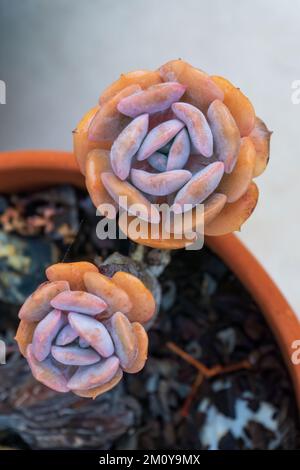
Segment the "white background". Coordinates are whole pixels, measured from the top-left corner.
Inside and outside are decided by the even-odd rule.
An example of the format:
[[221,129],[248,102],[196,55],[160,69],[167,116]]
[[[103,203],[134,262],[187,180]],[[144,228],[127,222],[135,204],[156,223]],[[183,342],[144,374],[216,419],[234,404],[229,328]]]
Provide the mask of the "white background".
[[85,0],[0,0],[0,78],[7,82],[7,105],[0,105],[0,150],[22,148],[46,148],[71,149],[71,131],[84,112],[96,102],[101,90],[123,72],[140,68],[155,68],[170,59],[180,57],[209,72],[226,76],[247,94],[255,105],[257,112],[273,131],[271,161],[267,171],[257,181],[260,188],[260,200],[256,211],[239,236],[273,276],[296,310],[300,313],[300,289],[298,276],[300,259],[299,241],[300,159],[300,106],[291,103],[292,82],[300,78],[300,1],[262,0]]

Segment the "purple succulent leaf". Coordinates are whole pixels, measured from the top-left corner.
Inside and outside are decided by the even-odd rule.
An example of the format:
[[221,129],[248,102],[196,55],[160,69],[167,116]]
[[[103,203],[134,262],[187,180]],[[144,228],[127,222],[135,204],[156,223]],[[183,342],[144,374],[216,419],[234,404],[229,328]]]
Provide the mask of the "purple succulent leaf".
[[58,346],[64,346],[68,344],[73,342],[78,336],[78,333],[68,324],[67,323],[60,331],[56,338],[55,343]]
[[50,353],[52,343],[57,334],[61,328],[66,322],[66,318],[64,314],[59,310],[56,309],[47,314],[44,319],[39,322],[34,332],[32,342],[32,350],[34,355],[38,361],[42,361],[47,358]]
[[71,312],[68,316],[69,321],[71,326],[78,332],[79,336],[88,342],[92,348],[96,350],[100,355],[105,358],[111,356],[114,352],[114,346],[111,338],[109,333],[103,324],[93,318],[77,313]]
[[51,353],[55,360],[65,365],[81,366],[85,366],[94,364],[100,361],[101,357],[91,348],[87,349],[83,349],[78,346],[67,346],[63,347],[54,345],[51,349]]
[[184,127],[184,123],[177,119],[171,119],[160,124],[150,131],[144,140],[137,154],[137,158],[139,161],[144,160],[165,145]]
[[53,299],[51,301],[51,305],[55,308],[68,311],[78,312],[89,315],[96,315],[102,312],[107,308],[107,304],[103,300],[96,296],[92,294],[86,292],[80,291],[67,291],[59,294]]
[[72,390],[86,390],[97,387],[103,385],[111,380],[115,375],[119,368],[119,360],[116,356],[112,356],[96,364],[89,366],[83,366],[78,369],[68,382],[67,387]]
[[29,365],[31,369],[33,375],[37,380],[45,385],[50,388],[58,392],[68,392],[69,390],[67,385],[67,381],[62,372],[59,368],[54,365],[51,359],[47,359],[41,362],[37,360],[33,353],[32,346],[30,343],[27,348],[26,353],[26,357]]
[[169,108],[174,102],[179,101],[185,92],[186,88],[185,86],[176,82],[169,82],[165,83],[154,85],[145,90],[124,98],[118,103],[118,109],[121,113],[133,118],[144,113],[152,114],[163,111]]

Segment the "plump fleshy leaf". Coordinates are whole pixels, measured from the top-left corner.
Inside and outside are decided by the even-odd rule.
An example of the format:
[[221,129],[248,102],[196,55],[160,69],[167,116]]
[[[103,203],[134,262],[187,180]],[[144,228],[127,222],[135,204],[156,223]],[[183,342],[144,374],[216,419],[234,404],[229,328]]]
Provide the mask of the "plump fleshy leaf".
[[125,98],[120,101],[118,105],[118,109],[121,113],[134,118],[144,113],[152,114],[163,111],[169,108],[174,102],[179,101],[186,89],[186,87],[176,82],[168,82],[152,86],[147,89]]
[[98,268],[93,264],[88,262],[82,261],[83,262],[67,263],[60,263],[54,264],[50,266],[46,269],[46,275],[49,281],[53,282],[56,281],[61,281],[68,282],[71,289],[74,290],[84,290],[85,285],[83,279],[84,274],[87,272],[98,272]]
[[227,202],[230,203],[237,201],[247,190],[252,180],[255,166],[256,154],[255,148],[249,136],[241,139],[241,144],[236,164],[232,172],[224,175],[217,189],[217,191],[226,195],[227,197]]
[[208,119],[212,132],[214,140],[214,152],[217,158],[224,163],[224,168],[226,173],[231,173],[236,163],[240,145],[240,133],[235,121],[227,107],[219,100],[215,100],[209,107],[207,114]]
[[[172,144],[168,153],[167,164],[166,170],[171,171],[171,170],[182,169],[186,164],[188,160],[190,153],[190,141],[188,133],[186,129],[182,129],[177,135],[174,139]],[[148,160],[152,159],[150,156]]]
[[94,349],[103,357],[107,357],[111,356],[114,352],[114,347],[110,336],[107,330],[103,324],[99,321],[85,315],[78,313],[71,312],[68,316],[69,322],[72,327],[77,331],[80,336],[87,341],[90,346]]
[[[166,171],[167,168],[168,158],[166,155],[160,152],[156,152],[150,156],[146,161],[147,163],[151,165],[152,168],[160,172],[162,172]],[[146,162],[144,161],[145,162],[140,162],[142,163]]]
[[190,205],[194,206],[204,201],[217,187],[224,173],[224,164],[221,162],[216,162],[209,165],[194,175],[189,181],[177,194],[174,200],[174,204],[173,209],[175,213],[183,212],[192,208],[184,205]]
[[99,273],[94,273],[90,272],[85,274],[84,279],[85,284],[87,291],[102,298],[106,302],[107,306],[107,312],[111,315],[117,311],[120,311],[125,314],[129,313],[132,307],[132,303],[127,293],[121,288],[116,285],[112,280],[105,276]]
[[143,326],[139,323],[135,322],[131,324],[133,333],[136,337],[137,341],[137,354],[135,360],[129,368],[124,368],[124,371],[128,373],[136,373],[143,369],[147,359],[148,355],[148,336]]
[[[162,221],[158,224],[146,224],[145,221],[138,232],[136,229],[132,229],[132,224],[134,224],[138,221],[137,217],[131,216],[127,217],[123,217],[123,213],[119,219],[119,225],[123,233],[127,235],[127,237],[136,243],[154,248],[161,249],[167,249],[171,250],[178,249],[186,247],[191,244],[196,240],[192,239],[188,239],[182,235],[180,239],[172,234],[165,237],[165,231],[162,227]],[[156,235],[154,238],[152,235],[153,229]]]
[[78,332],[73,329],[69,324],[66,324],[60,331],[56,338],[55,343],[58,346],[64,346],[68,344],[73,342],[77,337],[78,339]]
[[217,217],[209,224],[205,226],[205,235],[214,236],[224,235],[239,230],[245,221],[249,218],[256,206],[258,198],[258,189],[254,182],[252,182],[247,191],[240,199],[233,203],[227,203]]
[[94,142],[88,139],[88,131],[90,124],[95,116],[99,110],[99,106],[97,106],[88,111],[81,120],[73,132],[73,141],[74,153],[77,159],[78,163],[81,173],[85,175],[85,171],[86,159],[89,152],[100,147],[106,149],[110,149],[112,142]]
[[172,105],[172,109],[177,118],[184,122],[188,129],[189,134],[193,148],[194,153],[198,153],[208,158],[212,156],[213,150],[213,137],[212,133],[205,116],[201,111],[194,106],[188,103],[179,102]]
[[116,312],[108,321],[108,328],[112,337],[117,357],[119,358],[120,364],[123,369],[130,368],[133,364],[136,358],[137,354],[137,339],[135,335],[131,324],[126,316],[120,312]]
[[240,89],[236,87],[228,80],[222,77],[218,76],[212,76],[211,78],[218,87],[223,90],[224,96],[223,102],[227,106],[237,125],[239,129],[241,137],[248,136],[254,127],[255,123],[255,112],[252,104],[248,98],[242,93]]
[[89,366],[83,366],[78,369],[71,378],[68,382],[67,386],[71,390],[88,390],[105,384],[111,380],[115,375],[119,367],[119,360],[116,356],[112,356],[103,360],[96,364]]
[[86,160],[86,186],[92,201],[94,205],[99,211],[102,215],[106,215],[109,219],[110,217],[109,211],[104,214],[105,211],[102,205],[105,204],[109,204],[113,206],[117,210],[118,206],[108,193],[106,189],[103,184],[101,177],[102,172],[111,171],[110,156],[110,151],[100,149],[96,149],[88,153]]
[[35,357],[38,361],[42,361],[47,358],[50,353],[52,343],[57,334],[62,327],[66,323],[66,318],[60,310],[52,310],[38,324],[35,329],[33,336],[32,343],[32,351]]
[[127,313],[127,316],[131,322],[138,322],[142,324],[146,323],[151,319],[155,312],[155,301],[153,296],[149,289],[146,288],[142,281],[141,282],[138,278],[128,273],[120,271],[115,273],[112,279],[115,285],[124,290],[127,294],[131,301],[132,305],[131,311]]
[[29,322],[25,320],[21,320],[18,327],[15,338],[21,353],[24,356],[26,356],[26,350],[28,345],[32,343],[33,334],[35,329],[38,324],[38,322]]
[[121,74],[120,78],[107,87],[101,95],[99,99],[100,106],[102,105],[125,88],[132,85],[139,85],[142,89],[146,89],[149,87],[162,82],[159,72],[155,71],[139,70],[134,71],[125,74]]
[[62,372],[58,367],[54,365],[51,359],[47,359],[40,363],[35,357],[33,353],[32,345],[30,344],[27,348],[26,353],[26,357],[29,365],[31,369],[33,375],[37,380],[45,385],[50,388],[58,392],[65,393],[69,391],[69,389],[67,385],[67,381]]
[[173,170],[155,174],[147,172],[142,170],[136,169],[132,169],[130,174],[131,180],[135,187],[148,194],[156,196],[165,196],[170,194],[176,191],[181,188],[184,184],[188,182],[192,176],[190,172],[186,170]]
[[253,142],[256,152],[256,158],[254,172],[253,176],[256,177],[263,173],[267,165],[269,160],[270,148],[270,140],[272,133],[268,129],[264,122],[260,118],[256,117],[255,126],[251,132],[249,136]]
[[[126,181],[122,181],[116,177],[113,173],[106,172],[101,174],[102,181],[105,187],[113,199],[126,211],[130,209],[130,213],[133,215],[139,215],[139,217],[147,221],[150,221],[154,223],[159,223],[160,217],[158,210],[132,185]],[[124,206],[120,200],[121,196],[127,198]]]
[[52,309],[51,304],[51,300],[55,297],[60,293],[66,291],[70,290],[69,283],[65,280],[58,280],[53,282],[46,282],[40,285],[36,290],[25,302],[21,308],[19,312],[19,318],[26,320],[30,322],[34,322],[42,320]]
[[99,147],[103,148],[101,144],[103,141],[111,144],[118,136],[123,129],[129,124],[130,120],[127,116],[125,116],[118,111],[118,104],[123,98],[131,95],[141,90],[140,86],[136,85],[130,85],[122,90],[106,102],[101,106],[91,122],[88,131],[88,139],[94,142],[99,142]]
[[176,119],[171,119],[160,124],[151,130],[146,137],[141,146],[137,154],[137,160],[144,160],[165,145],[184,127],[184,123]]
[[104,393],[105,393],[115,387],[121,380],[123,376],[123,372],[121,368],[119,368],[116,373],[114,377],[103,385],[89,389],[90,390],[73,390],[73,393],[81,397],[94,399],[98,396]]
[[104,300],[92,294],[82,291],[69,291],[67,292],[63,292],[59,294],[51,300],[51,304],[54,308],[62,310],[76,312],[94,316],[104,311],[108,307]]
[[126,180],[130,172],[132,159],[138,150],[148,131],[149,119],[148,114],[142,114],[131,121],[117,137],[111,149],[110,156],[111,165],[114,172],[121,180]]
[[67,346],[63,347],[55,345],[51,347],[51,353],[55,360],[65,365],[78,366],[85,366],[94,364],[100,361],[100,356],[91,348],[86,349],[82,349],[78,346]]
[[200,217],[195,208],[192,209],[184,214],[184,218],[182,221],[182,214],[178,215],[179,219],[177,219],[177,215],[170,220],[170,233],[174,233],[181,234],[183,229],[186,234],[190,232],[204,233],[204,226],[212,221],[220,212],[226,203],[227,197],[223,194],[218,193],[214,193],[206,199],[204,205],[203,213],[203,217]]
[[180,60],[172,60],[163,65],[159,70],[161,76],[164,81],[176,81],[186,86],[186,92],[183,97],[183,100],[195,106],[203,112],[206,112],[210,103],[216,99],[223,100],[224,94],[222,90],[212,79],[208,74],[184,61],[179,59]]
[[224,194],[218,193],[216,192],[207,198],[204,204],[204,227],[210,223],[210,222],[216,218],[216,217],[221,211],[225,205],[227,198]]

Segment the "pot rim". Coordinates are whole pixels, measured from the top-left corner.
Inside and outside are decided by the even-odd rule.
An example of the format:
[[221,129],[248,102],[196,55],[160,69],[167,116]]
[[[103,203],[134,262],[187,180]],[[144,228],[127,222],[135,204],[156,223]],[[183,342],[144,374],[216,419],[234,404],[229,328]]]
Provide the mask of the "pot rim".
[[[296,340],[300,340],[300,323],[296,314],[289,304],[280,290],[255,257],[234,234],[230,234],[217,237],[205,237],[205,244],[222,259],[242,283],[260,308],[281,350],[282,355],[291,377],[299,410],[300,408],[300,365],[293,365],[291,358],[293,352],[292,343]],[[15,151],[0,152],[0,193],[7,193],[32,189],[38,189],[55,184],[72,184],[81,189],[85,188],[84,178],[81,174],[74,155],[69,151],[47,150],[17,150]]]

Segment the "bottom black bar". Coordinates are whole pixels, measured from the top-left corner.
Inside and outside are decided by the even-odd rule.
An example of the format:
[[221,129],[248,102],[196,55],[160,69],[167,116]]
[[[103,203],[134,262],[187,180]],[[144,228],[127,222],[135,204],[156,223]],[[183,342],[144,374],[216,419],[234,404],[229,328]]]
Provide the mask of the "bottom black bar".
[[201,466],[201,468],[209,468],[216,465],[223,467],[230,465],[235,467],[239,465],[248,464],[264,463],[280,465],[280,464],[287,465],[290,458],[292,463],[294,458],[300,456],[300,450],[282,451],[193,451],[188,450],[184,451],[171,451],[167,450],[155,451],[88,451],[84,450],[76,451],[39,451],[26,451],[22,450],[16,451],[4,450],[0,452],[0,465],[24,465],[28,464],[33,468],[42,468],[43,464],[47,466],[59,464],[60,466],[65,464],[75,466],[84,466],[81,470],[105,467],[127,469],[137,469],[149,465],[153,466],[168,465],[174,466],[183,465],[187,468],[193,466]]

